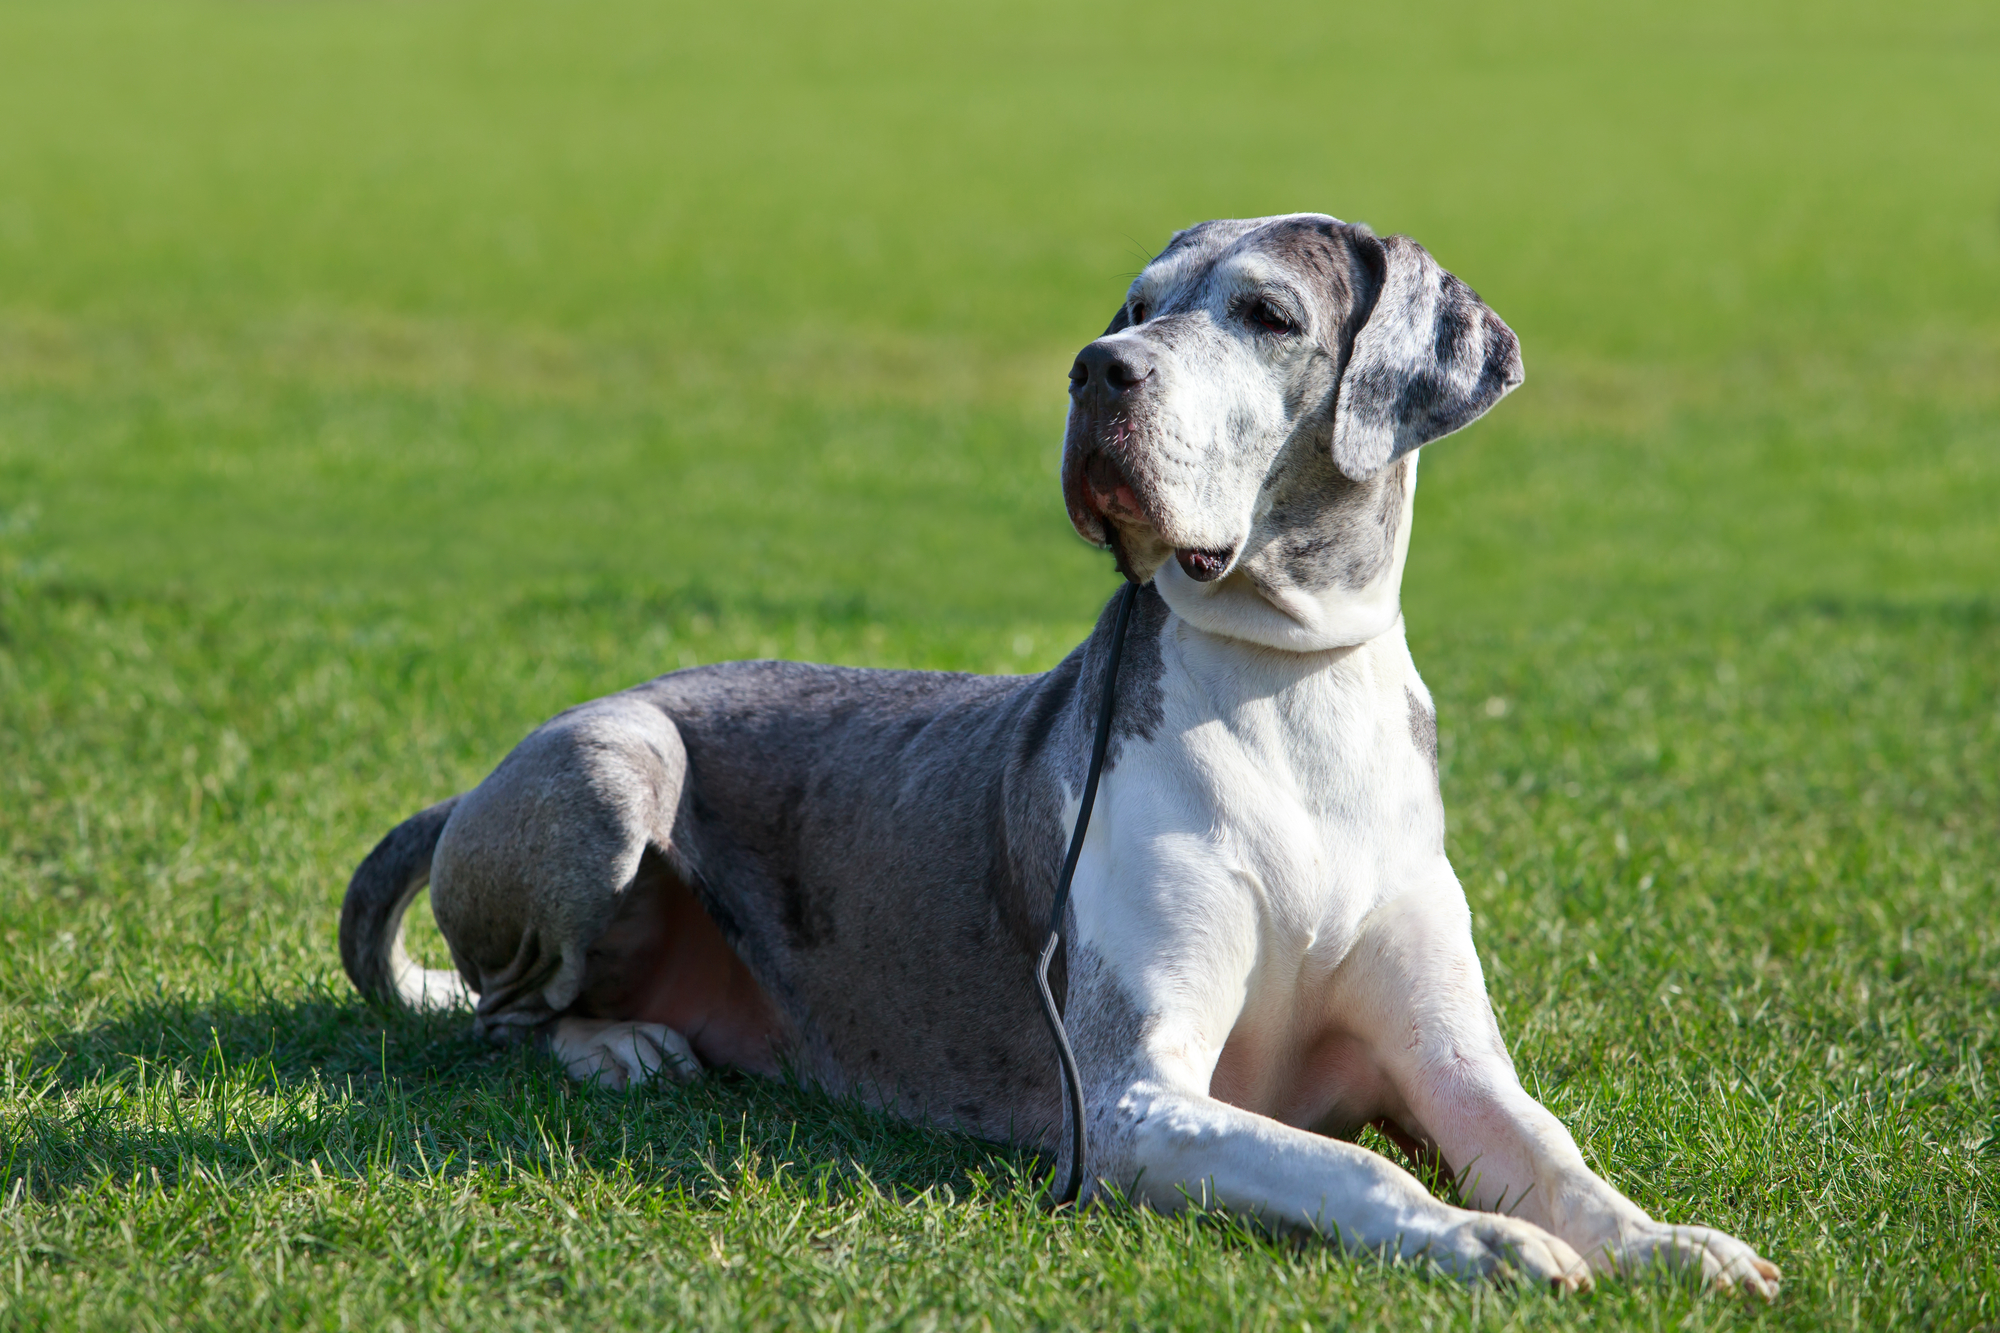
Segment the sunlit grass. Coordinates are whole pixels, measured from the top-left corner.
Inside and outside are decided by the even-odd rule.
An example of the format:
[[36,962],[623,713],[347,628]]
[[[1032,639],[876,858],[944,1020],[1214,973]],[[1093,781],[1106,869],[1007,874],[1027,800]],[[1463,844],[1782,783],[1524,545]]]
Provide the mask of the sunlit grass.
[[[1979,7],[1476,8],[668,10],[626,5],[170,3],[0,6],[0,1326],[508,1326],[1979,1327],[1999,1320],[2000,612],[2000,189],[1970,142],[1995,113],[1994,17]],[[1045,668],[1079,638],[1112,586],[1107,563],[1070,535],[1053,479],[1066,363],[1170,229],[1204,216],[1319,207],[1418,235],[1522,331],[1530,382],[1477,429],[1426,452],[1406,602],[1413,650],[1437,699],[1450,836],[1494,996],[1523,1072],[1603,1169],[1650,1209],[1743,1234],[1788,1272],[1769,1311],[1651,1278],[1562,1302],[1274,1242],[1220,1217],[1046,1213],[1034,1162],[793,1088],[727,1076],[619,1097],[571,1087],[532,1055],[475,1046],[457,1021],[379,1015],[348,991],[332,939],[346,873],[394,820],[473,781],[554,710],[678,666],[752,655],[1005,672]]]

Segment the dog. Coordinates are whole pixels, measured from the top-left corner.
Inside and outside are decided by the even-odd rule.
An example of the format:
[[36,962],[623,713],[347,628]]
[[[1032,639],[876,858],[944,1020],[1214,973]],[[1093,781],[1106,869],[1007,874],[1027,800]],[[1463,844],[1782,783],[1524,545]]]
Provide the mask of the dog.
[[[1711,1284],[1775,1296],[1781,1274],[1743,1242],[1710,1228],[1659,1223],[1590,1169],[1564,1126],[1522,1088],[1486,994],[1464,894],[1445,853],[1433,703],[1407,652],[1400,603],[1419,447],[1467,425],[1523,380],[1517,338],[1502,320],[1413,240],[1310,214],[1207,222],[1178,233],[1132,284],[1109,327],[1074,360],[1061,475],[1070,522],[1138,588],[1115,685],[1116,710],[1053,973],[1087,1098],[1086,1196],[1116,1193],[1164,1210],[1195,1200],[1356,1250],[1430,1260],[1461,1276],[1522,1274],[1566,1289],[1650,1265],[1697,1268]],[[793,1076],[989,1140],[1019,1143],[1069,1166],[1059,1070],[1032,976],[1079,802],[1113,635],[1110,606],[1085,642],[1046,675],[1003,677],[746,661],[682,670],[563,712],[533,732],[479,786],[419,813],[389,833],[354,873],[341,913],[342,962],[365,996],[420,1007],[473,1006],[475,1029],[492,1040],[540,1040],[574,1077],[613,1088],[717,1065]],[[1442,1202],[1399,1165],[1350,1141],[1367,1125],[1452,1171],[1467,1208]],[[400,939],[403,912],[425,883],[456,972],[416,966]]]

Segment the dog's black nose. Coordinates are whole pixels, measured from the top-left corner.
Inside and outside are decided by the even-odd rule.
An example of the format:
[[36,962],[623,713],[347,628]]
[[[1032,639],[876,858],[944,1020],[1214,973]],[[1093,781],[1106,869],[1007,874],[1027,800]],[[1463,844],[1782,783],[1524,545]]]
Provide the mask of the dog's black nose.
[[1087,393],[1113,401],[1152,375],[1153,365],[1143,346],[1128,340],[1099,339],[1083,349],[1072,366],[1069,376],[1072,394]]

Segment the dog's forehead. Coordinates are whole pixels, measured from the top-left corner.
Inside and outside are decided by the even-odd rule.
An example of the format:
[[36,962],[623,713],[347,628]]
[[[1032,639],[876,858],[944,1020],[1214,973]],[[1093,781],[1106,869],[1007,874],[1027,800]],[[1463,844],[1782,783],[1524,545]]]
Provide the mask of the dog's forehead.
[[1206,222],[1179,232],[1133,283],[1132,293],[1157,300],[1225,287],[1235,289],[1290,280],[1319,288],[1345,289],[1347,253],[1341,233],[1347,224],[1325,214],[1292,214],[1253,219],[1228,219]]

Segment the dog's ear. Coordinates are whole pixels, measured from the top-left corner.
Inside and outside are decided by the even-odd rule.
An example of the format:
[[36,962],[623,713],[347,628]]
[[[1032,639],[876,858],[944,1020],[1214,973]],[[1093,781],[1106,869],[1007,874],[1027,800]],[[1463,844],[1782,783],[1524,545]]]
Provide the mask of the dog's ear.
[[1469,287],[1441,268],[1423,247],[1403,235],[1379,238],[1357,227],[1352,235],[1353,252],[1361,268],[1356,288],[1376,287],[1377,297],[1356,334],[1339,389],[1332,446],[1333,460],[1346,477],[1362,481],[1417,447],[1468,425],[1524,379],[1517,337]]

